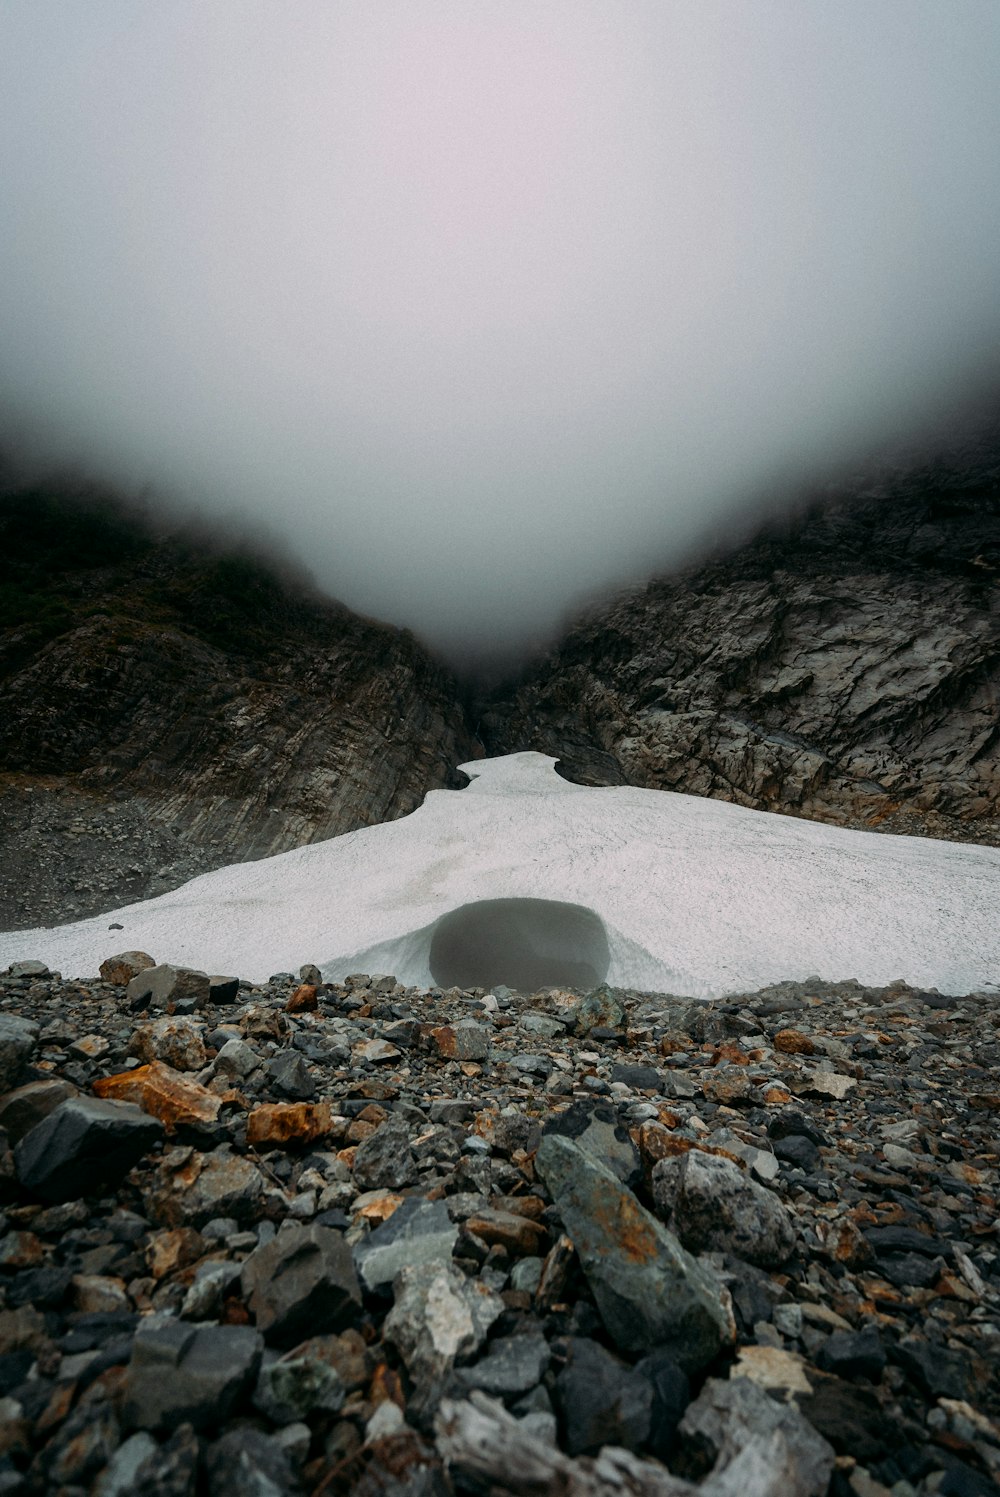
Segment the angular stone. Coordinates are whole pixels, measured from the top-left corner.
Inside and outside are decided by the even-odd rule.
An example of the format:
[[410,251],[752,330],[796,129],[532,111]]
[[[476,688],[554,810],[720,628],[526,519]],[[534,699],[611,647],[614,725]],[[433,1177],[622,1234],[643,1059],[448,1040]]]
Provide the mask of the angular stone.
[[856,1079],[842,1074],[829,1071],[815,1071],[809,1076],[802,1089],[808,1093],[840,1101],[844,1099],[848,1092],[857,1085]]
[[125,986],[145,971],[156,966],[155,960],[144,951],[130,950],[105,959],[100,965],[99,972],[104,981],[121,986]]
[[354,1046],[351,1053],[352,1061],[355,1065],[370,1064],[391,1064],[398,1060],[401,1052],[395,1045],[381,1038],[373,1038]]
[[160,1061],[179,1071],[201,1071],[208,1061],[201,1026],[186,1018],[169,1015],[137,1027],[129,1046],[129,1054],[145,1062]]
[[173,1227],[188,1225],[200,1228],[215,1218],[230,1217],[239,1224],[257,1222],[266,1185],[264,1176],[251,1161],[240,1156],[217,1151],[208,1155],[181,1149],[167,1155],[155,1172],[144,1193],[147,1212],[158,1224]]
[[158,1119],[171,1134],[178,1125],[214,1122],[222,1104],[219,1096],[158,1060],[132,1071],[98,1079],[92,1088],[98,1097],[121,1102],[135,1103],[147,1114]]
[[797,1030],[791,1028],[787,1028],[777,1032],[774,1036],[773,1044],[775,1049],[782,1053],[811,1055],[815,1053],[815,1044],[810,1037]]
[[475,1388],[493,1396],[510,1397],[528,1392],[539,1384],[549,1364],[550,1354],[547,1339],[541,1333],[527,1333],[503,1337],[490,1343],[487,1355],[477,1360],[472,1366],[460,1369],[454,1375],[453,1383],[456,1389],[465,1391]]
[[298,1497],[303,1489],[295,1474],[290,1458],[276,1437],[270,1437],[253,1428],[238,1428],[225,1434],[211,1447],[206,1458],[209,1497]]
[[682,1442],[692,1444],[701,1458],[713,1461],[712,1472],[700,1489],[709,1497],[817,1497],[826,1497],[836,1453],[792,1404],[779,1402],[745,1377],[725,1381],[709,1378],[697,1400],[688,1407],[678,1429]]
[[285,1011],[291,1013],[315,1011],[318,1007],[317,990],[317,984],[309,982],[303,982],[291,995],[285,1005]]
[[515,1256],[535,1256],[545,1243],[546,1231],[542,1224],[527,1217],[495,1208],[484,1208],[470,1215],[465,1224],[465,1228],[490,1246],[499,1245]]
[[857,1332],[836,1332],[829,1336],[816,1357],[817,1365],[823,1370],[847,1379],[862,1377],[872,1382],[878,1382],[886,1365],[886,1352],[875,1325],[870,1324]]
[[29,959],[13,962],[7,970],[9,976],[17,978],[43,978],[49,975],[49,969],[46,964],[40,961]]
[[555,1114],[544,1124],[543,1135],[557,1134],[572,1139],[588,1154],[611,1169],[623,1183],[634,1189],[642,1181],[642,1165],[639,1153],[625,1125],[620,1121],[614,1108],[607,1102],[582,1100]]
[[224,1421],[254,1382],[261,1363],[264,1341],[256,1331],[244,1326],[193,1326],[172,1319],[140,1326],[135,1339],[126,1381],[123,1415],[126,1425],[143,1429],[174,1429],[185,1421],[197,1429]]
[[307,1101],[315,1097],[317,1089],[316,1081],[308,1068],[302,1055],[298,1051],[284,1050],[266,1062],[266,1068],[276,1092],[295,1101]]
[[489,1328],[503,1311],[503,1301],[479,1281],[468,1279],[451,1263],[424,1264],[404,1269],[395,1284],[395,1302],[382,1328],[386,1339],[397,1347],[415,1387],[407,1410],[420,1422],[433,1412],[458,1356],[472,1356],[484,1342]]
[[237,1079],[244,1079],[260,1066],[261,1060],[255,1050],[243,1040],[235,1037],[226,1042],[219,1050],[214,1062],[214,1070],[217,1075],[222,1075]]
[[37,1043],[39,1026],[34,1022],[13,1014],[0,1013],[0,1093],[6,1092],[15,1086]]
[[15,1151],[17,1174],[23,1186],[47,1201],[67,1201],[117,1184],[164,1134],[160,1123],[132,1104],[78,1096],[62,1103],[21,1139]]
[[270,1343],[281,1346],[292,1346],[316,1329],[336,1330],[346,1325],[361,1307],[361,1295],[349,1247],[341,1233],[322,1226],[285,1225],[272,1241],[259,1247],[243,1262],[240,1284],[259,1329]]
[[618,1031],[625,1025],[626,1012],[623,1004],[616,994],[605,983],[593,990],[571,1008],[567,1017],[571,1019],[578,1037],[584,1037],[597,1027]]
[[611,1084],[620,1083],[633,1090],[661,1092],[663,1079],[661,1073],[653,1066],[631,1063],[622,1063],[611,1066]]
[[637,1451],[646,1444],[650,1433],[653,1401],[653,1386],[649,1380],[615,1357],[597,1342],[584,1338],[573,1338],[568,1342],[566,1364],[556,1379],[556,1390],[565,1429],[565,1447],[570,1455],[594,1454],[606,1443]]
[[691,1397],[689,1380],[676,1361],[668,1352],[658,1349],[635,1363],[634,1372],[647,1380],[651,1386],[653,1395],[651,1408],[650,1431],[647,1446],[649,1453],[664,1462],[674,1450],[678,1426]]
[[240,983],[239,978],[222,975],[209,975],[209,1000],[212,1005],[224,1006],[236,1002],[239,993]]
[[406,1198],[384,1223],[354,1246],[354,1264],[361,1282],[369,1291],[389,1286],[405,1267],[424,1263],[450,1261],[458,1235],[458,1227],[451,1221],[445,1201],[432,1201],[418,1197]]
[[338,1374],[329,1363],[318,1358],[302,1355],[283,1358],[262,1368],[253,1395],[253,1404],[277,1425],[288,1425],[304,1419],[315,1412],[336,1413],[344,1403],[345,1389]]
[[265,1104],[254,1109],[249,1115],[247,1123],[247,1140],[252,1147],[273,1148],[303,1147],[316,1142],[328,1135],[332,1127],[332,1109],[328,1100],[315,1103],[306,1102]]
[[490,1051],[491,1033],[488,1028],[470,1019],[460,1021],[453,1026],[439,1026],[431,1031],[431,1037],[438,1052],[444,1058],[462,1061],[480,1061],[488,1058]]
[[651,1185],[655,1210],[691,1252],[720,1251],[730,1253],[760,1267],[776,1267],[788,1259],[796,1246],[794,1223],[779,1198],[727,1158],[694,1150],[678,1158],[662,1160],[653,1167]]
[[11,1143],[15,1143],[66,1100],[79,1094],[77,1087],[67,1080],[53,1078],[29,1082],[9,1092],[0,1101],[0,1127],[6,1132]]
[[619,1346],[628,1351],[668,1350],[686,1372],[699,1370],[736,1337],[728,1298],[714,1274],[691,1258],[673,1235],[645,1209],[611,1171],[587,1155],[575,1142],[555,1134],[543,1138],[536,1157],[536,1167],[548,1186],[580,1260],[608,1332]]
[[104,1058],[110,1051],[111,1047],[110,1043],[104,1036],[97,1034],[87,1034],[69,1044],[68,1053],[73,1059],[96,1062]]
[[359,1187],[366,1190],[381,1189],[394,1190],[411,1183],[416,1177],[417,1172],[410,1145],[409,1129],[400,1119],[390,1118],[358,1145],[352,1168],[355,1180]]
[[208,975],[201,971],[165,964],[161,964],[142,971],[128,982],[126,996],[132,1007],[146,1007],[163,1009],[182,1000],[191,1000],[199,1006],[208,1002],[210,992]]

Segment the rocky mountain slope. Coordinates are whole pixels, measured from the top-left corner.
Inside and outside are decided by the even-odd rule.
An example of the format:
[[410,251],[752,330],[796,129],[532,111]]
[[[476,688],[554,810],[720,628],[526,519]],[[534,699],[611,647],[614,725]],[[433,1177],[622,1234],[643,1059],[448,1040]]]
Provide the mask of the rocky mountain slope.
[[628,595],[586,616],[521,683],[481,705],[479,730],[492,754],[533,748],[562,758],[567,777],[594,784],[622,783],[687,792],[837,823],[992,843],[1000,840],[1000,450],[994,444],[961,461],[934,464],[835,499],[767,531],[742,549]]
[[411,812],[431,789],[455,782],[453,766],[473,753],[452,679],[409,634],[356,616],[341,605],[319,599],[303,579],[283,576],[248,552],[235,552],[196,534],[158,534],[142,516],[104,497],[40,488],[0,496],[0,546],[5,558],[0,593],[0,926],[8,929],[75,918],[168,889],[207,869],[268,854]]

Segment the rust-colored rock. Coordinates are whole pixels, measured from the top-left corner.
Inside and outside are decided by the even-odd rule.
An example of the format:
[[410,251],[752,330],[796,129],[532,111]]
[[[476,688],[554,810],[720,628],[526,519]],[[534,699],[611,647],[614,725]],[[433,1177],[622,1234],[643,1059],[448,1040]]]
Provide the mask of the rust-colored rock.
[[147,953],[135,949],[108,958],[101,964],[99,969],[101,978],[107,982],[125,987],[132,979],[144,971],[157,965],[154,958]]
[[751,1057],[733,1041],[726,1041],[712,1049],[711,1064],[716,1065],[724,1061],[737,1065],[746,1065],[750,1063]]
[[137,1103],[148,1114],[159,1119],[170,1134],[179,1124],[213,1122],[217,1117],[222,1102],[218,1096],[158,1060],[132,1071],[98,1079],[93,1086],[94,1093],[100,1098]]
[[488,1208],[470,1217],[465,1224],[469,1231],[489,1245],[500,1245],[515,1255],[536,1255],[546,1238],[545,1228],[539,1223],[510,1212]]
[[166,1016],[138,1026],[129,1045],[129,1053],[144,1062],[160,1061],[176,1070],[183,1071],[199,1071],[205,1067],[208,1058],[203,1038],[203,1027],[186,1017]]
[[304,1147],[324,1137],[330,1132],[332,1120],[331,1107],[329,1101],[264,1104],[250,1112],[247,1124],[247,1141],[253,1147],[276,1148]]
[[189,1226],[158,1231],[151,1234],[146,1249],[146,1260],[150,1275],[157,1280],[197,1261],[205,1251],[206,1244],[200,1233]]
[[776,1032],[773,1042],[775,1049],[784,1053],[810,1055],[815,1054],[815,1046],[813,1041],[810,1037],[794,1029],[789,1028]]
[[714,1072],[702,1078],[702,1090],[706,1099],[723,1105],[732,1105],[749,1100],[752,1089],[752,1085],[746,1073],[740,1070],[731,1072],[727,1067],[724,1071]]
[[318,1008],[317,988],[316,984],[302,983],[290,996],[285,1006],[286,1013],[296,1013],[314,1011]]

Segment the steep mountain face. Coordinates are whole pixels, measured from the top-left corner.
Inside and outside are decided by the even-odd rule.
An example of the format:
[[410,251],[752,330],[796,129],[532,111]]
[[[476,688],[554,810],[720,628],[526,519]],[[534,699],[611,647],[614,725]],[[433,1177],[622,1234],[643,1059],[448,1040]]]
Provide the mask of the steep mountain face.
[[195,874],[408,814],[431,789],[456,783],[454,767],[474,753],[451,677],[408,635],[316,598],[302,581],[282,577],[247,553],[230,554],[191,536],[157,536],[147,524],[110,501],[36,490],[6,494],[0,502],[0,541],[6,569],[0,593],[0,926],[9,929],[75,918],[173,888]]
[[523,682],[480,705],[480,732],[492,754],[534,748],[560,757],[566,777],[593,784],[623,783],[682,791],[837,823],[992,843],[1000,843],[1000,457],[995,449],[967,463],[938,465],[823,506],[731,555],[646,587],[586,617]]

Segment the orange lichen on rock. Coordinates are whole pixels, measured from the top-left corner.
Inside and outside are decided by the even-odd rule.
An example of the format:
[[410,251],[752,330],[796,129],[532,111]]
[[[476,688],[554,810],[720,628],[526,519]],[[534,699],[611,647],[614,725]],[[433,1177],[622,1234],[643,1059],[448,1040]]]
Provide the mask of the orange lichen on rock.
[[810,1055],[815,1054],[815,1044],[810,1037],[795,1029],[788,1028],[779,1031],[775,1034],[773,1042],[776,1050],[784,1053]]
[[250,1113],[247,1124],[247,1141],[253,1147],[291,1147],[308,1145],[324,1137],[330,1132],[332,1123],[331,1106],[327,1100],[314,1103],[305,1102],[265,1104],[257,1107]]
[[217,1118],[221,1105],[220,1097],[158,1060],[134,1070],[99,1079],[93,1083],[94,1094],[103,1099],[134,1102],[148,1114],[159,1119],[170,1134],[179,1124],[212,1122]]
[[317,987],[313,984],[301,984],[290,996],[285,1006],[285,1011],[289,1013],[296,1013],[316,1010],[318,1006]]

